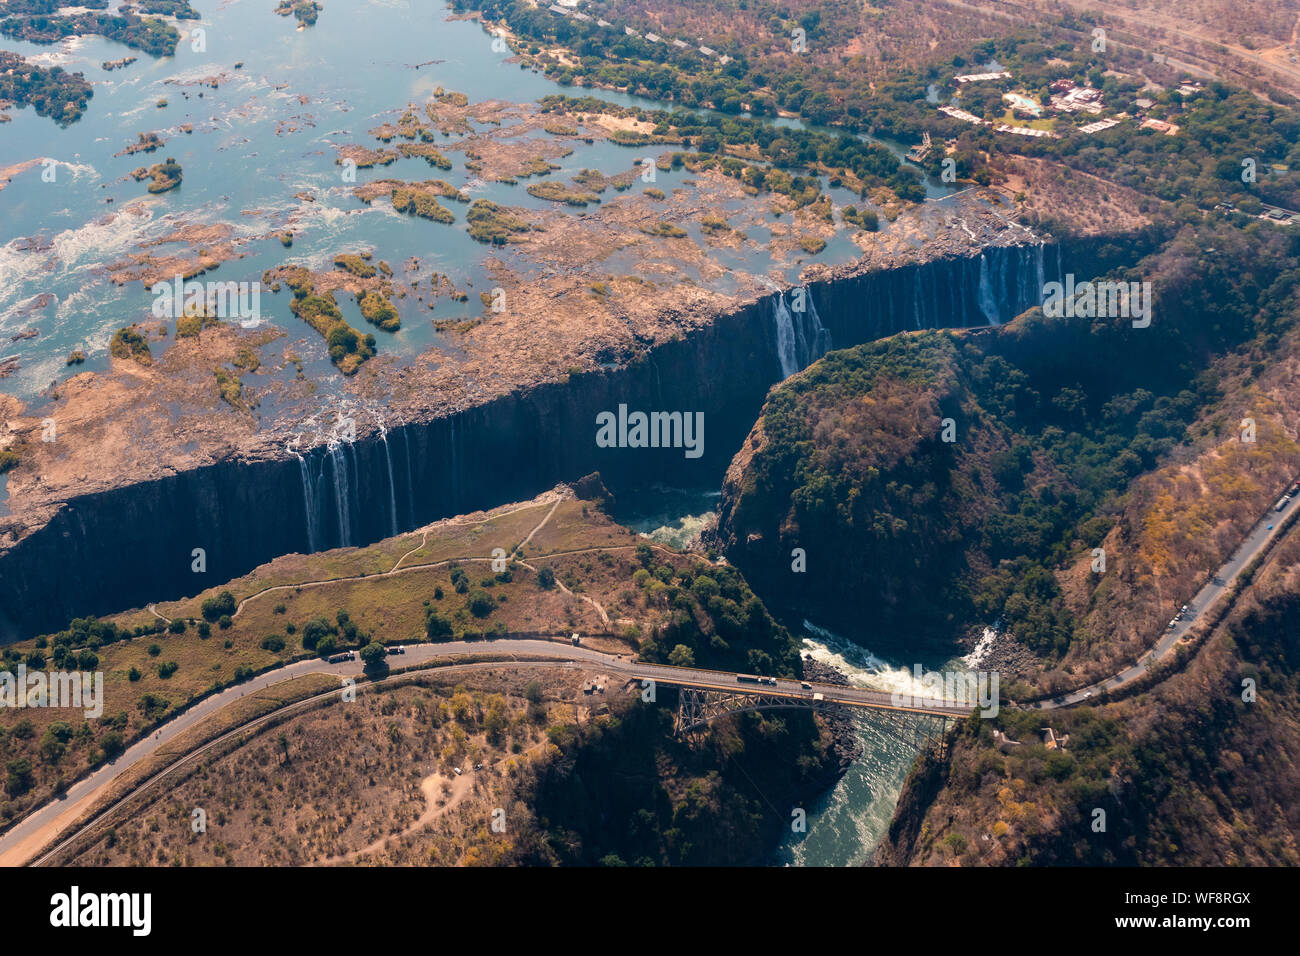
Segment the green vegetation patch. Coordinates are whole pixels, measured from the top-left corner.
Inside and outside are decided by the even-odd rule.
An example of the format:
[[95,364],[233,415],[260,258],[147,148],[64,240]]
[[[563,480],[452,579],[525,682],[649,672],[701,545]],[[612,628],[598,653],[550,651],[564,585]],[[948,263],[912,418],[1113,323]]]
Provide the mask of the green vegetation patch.
[[591,192],[583,192],[558,182],[549,181],[530,185],[526,189],[529,195],[542,199],[578,207],[584,207],[591,203],[600,203],[600,197]]
[[447,224],[455,223],[455,215],[449,210],[440,204],[434,196],[426,192],[412,188],[399,187],[394,189],[392,195],[392,204],[396,211],[421,217],[431,221]]
[[519,241],[518,236],[535,228],[507,208],[485,199],[478,199],[471,204],[467,212],[467,220],[471,237],[481,242],[500,245],[513,241]]
[[133,360],[142,365],[152,365],[152,357],[148,343],[144,336],[140,334],[134,326],[128,326],[120,329],[115,332],[110,342],[110,353],[113,357]]
[[134,14],[117,15],[91,12],[72,16],[13,16],[0,22],[0,34],[13,38],[40,44],[53,44],[74,36],[99,35],[158,57],[174,55],[180,34],[174,26],[160,19],[139,17]]
[[400,329],[401,324],[399,314],[389,299],[377,292],[370,291],[362,294],[359,300],[359,306],[363,317],[368,322],[377,326],[385,331],[394,332]]
[[62,126],[69,125],[80,118],[93,94],[93,88],[81,72],[69,73],[58,67],[49,69],[31,64],[23,57],[8,51],[0,51],[0,100],[20,106],[33,106],[37,115],[50,118]]
[[340,254],[334,257],[333,263],[336,268],[340,268],[359,278],[371,278],[377,274],[376,268],[367,262],[369,255],[345,254]]

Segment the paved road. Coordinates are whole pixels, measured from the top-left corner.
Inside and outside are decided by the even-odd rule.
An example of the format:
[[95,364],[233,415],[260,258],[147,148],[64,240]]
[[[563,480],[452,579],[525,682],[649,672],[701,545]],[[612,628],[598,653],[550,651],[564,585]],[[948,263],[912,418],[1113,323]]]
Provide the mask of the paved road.
[[[806,689],[798,680],[777,680],[775,685],[740,684],[734,673],[636,663],[627,656],[613,655],[559,641],[508,638],[496,640],[407,645],[404,654],[389,657],[389,665],[395,670],[466,655],[489,655],[503,663],[515,658],[551,658],[556,666],[568,666],[575,663],[601,669],[624,680],[651,680],[667,685],[763,694],[812,701],[814,694],[821,694],[825,700],[862,708],[900,710],[919,713],[966,716],[971,707],[938,700],[915,700],[901,705],[893,704],[890,693],[826,684],[811,684]],[[363,676],[360,660],[332,664],[318,658],[288,664],[202,700],[126,750],[121,756],[69,787],[65,793],[26,816],[0,838],[0,866],[25,864],[106,794],[112,783],[137,764],[165,749],[177,737],[223,707],[286,680],[310,674],[332,675],[341,678]]]
[[1057,709],[1078,704],[1091,699],[1103,691],[1115,691],[1144,676],[1150,667],[1173,656],[1177,646],[1188,634],[1197,621],[1223,597],[1245,566],[1265,551],[1274,539],[1290,530],[1282,527],[1284,521],[1299,504],[1294,499],[1280,512],[1271,509],[1252,528],[1239,547],[1188,604],[1188,611],[1132,666],[1102,681],[1060,696],[1025,705],[1037,709]]
[[[597,666],[624,679],[652,680],[668,685],[785,697],[811,701],[817,693],[826,701],[867,709],[881,709],[950,716],[968,716],[973,706],[952,701],[915,699],[899,705],[888,692],[825,684],[803,685],[801,681],[777,679],[774,685],[739,684],[736,673],[636,663],[627,656],[612,655],[560,641],[509,639],[408,645],[405,654],[390,658],[390,666],[403,668],[464,655],[489,655],[507,661],[513,657],[553,658],[557,665],[576,663]],[[283,681],[309,674],[327,674],[341,678],[362,676],[359,660],[334,664],[318,659],[294,662],[211,696],[174,718],[151,735],[136,742],[120,756],[71,786],[64,794],[28,815],[0,838],[0,865],[20,865],[30,860],[105,794],[115,779],[224,706]],[[1187,614],[1132,666],[1100,682],[1051,699],[1026,704],[1030,708],[1051,710],[1083,703],[1101,692],[1119,689],[1145,675],[1149,667],[1170,657],[1198,619],[1221,599],[1243,569],[1283,532],[1282,523],[1299,504],[1290,501],[1281,513],[1271,510],[1254,526],[1234,554],[1191,601]]]

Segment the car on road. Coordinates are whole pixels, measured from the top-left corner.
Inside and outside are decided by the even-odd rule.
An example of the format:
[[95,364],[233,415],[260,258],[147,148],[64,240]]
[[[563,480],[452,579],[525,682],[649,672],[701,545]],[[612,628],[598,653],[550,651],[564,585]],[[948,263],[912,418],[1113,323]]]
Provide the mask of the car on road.
[[1174,630],[1178,624],[1177,618],[1170,620],[1167,630]]
[[387,648],[387,655],[404,655],[406,652],[405,648],[400,646],[395,646]]
[[1083,696],[1085,699],[1090,698],[1093,694],[1093,692],[1089,690],[1090,691],[1085,691]]
[[801,681],[801,688],[807,690],[811,690],[812,686],[810,682],[805,681]]
[[1273,531],[1274,526],[1273,524],[1269,524],[1268,526],[1267,524],[1267,530],[1271,531],[1272,529]]

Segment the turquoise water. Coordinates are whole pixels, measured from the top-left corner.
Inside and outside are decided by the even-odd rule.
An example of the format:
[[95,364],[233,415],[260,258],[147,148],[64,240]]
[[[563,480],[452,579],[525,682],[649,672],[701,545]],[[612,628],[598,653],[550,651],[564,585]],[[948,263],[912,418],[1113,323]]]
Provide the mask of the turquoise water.
[[[869,715],[854,716],[861,754],[835,786],[806,808],[806,833],[788,833],[775,855],[776,864],[802,866],[859,866],[868,864],[875,849],[887,831],[904,782],[918,752],[892,735]],[[925,658],[903,662],[892,656],[879,655],[807,620],[803,625],[803,653],[844,673],[853,686],[890,691],[924,693],[915,680],[913,666],[918,663],[926,670],[964,669],[971,665],[961,659]]]

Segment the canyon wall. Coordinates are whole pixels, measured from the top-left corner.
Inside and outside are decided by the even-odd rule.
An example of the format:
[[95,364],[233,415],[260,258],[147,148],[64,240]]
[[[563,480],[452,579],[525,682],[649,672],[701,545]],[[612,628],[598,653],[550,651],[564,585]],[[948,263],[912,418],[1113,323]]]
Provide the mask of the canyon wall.
[[[979,257],[952,257],[808,286],[811,302],[796,303],[797,290],[746,305],[685,338],[662,345],[624,368],[590,373],[503,397],[450,417],[398,425],[336,445],[292,452],[274,460],[228,460],[161,479],[69,500],[49,523],[0,552],[0,640],[9,641],[65,627],[71,617],[106,613],[193,594],[242,574],[280,554],[365,544],[437,519],[532,496],[556,483],[598,471],[616,496],[655,483],[691,487],[715,486],[755,420],[770,385],[827,351],[915,328],[980,325],[1006,320],[1040,301],[1042,282],[1055,280],[1063,267],[1085,276],[1099,269],[1095,245],[1022,245],[986,248]],[[597,448],[596,415],[624,404],[631,410],[704,412],[703,455],[689,459],[682,448]],[[191,570],[196,547],[205,551],[206,572]]]

